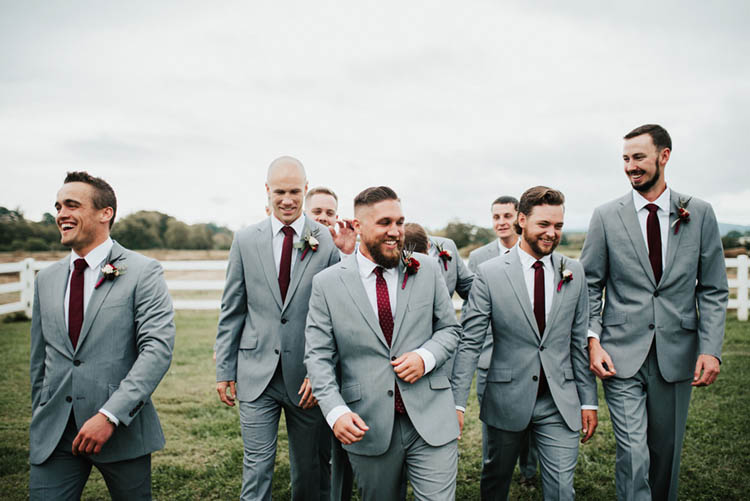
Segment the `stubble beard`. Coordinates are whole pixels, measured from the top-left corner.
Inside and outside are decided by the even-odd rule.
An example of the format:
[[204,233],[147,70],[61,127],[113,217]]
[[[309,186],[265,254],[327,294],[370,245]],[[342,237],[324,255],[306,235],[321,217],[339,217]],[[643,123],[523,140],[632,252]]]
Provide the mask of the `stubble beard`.
[[643,182],[639,185],[635,185],[631,180],[631,186],[637,191],[641,193],[645,193],[651,190],[660,179],[661,177],[661,167],[657,158],[656,165],[656,170],[653,176],[648,180]]
[[390,269],[398,266],[403,248],[403,239],[399,239],[394,254],[390,255],[387,255],[382,252],[381,247],[382,241],[366,241],[365,244],[374,262],[386,269]]
[[523,237],[524,239],[529,246],[537,255],[544,256],[551,254],[555,250],[559,243],[560,239],[555,239],[552,244],[552,246],[549,250],[545,250],[540,247],[537,242],[541,239],[537,238],[531,241],[528,236],[524,232]]

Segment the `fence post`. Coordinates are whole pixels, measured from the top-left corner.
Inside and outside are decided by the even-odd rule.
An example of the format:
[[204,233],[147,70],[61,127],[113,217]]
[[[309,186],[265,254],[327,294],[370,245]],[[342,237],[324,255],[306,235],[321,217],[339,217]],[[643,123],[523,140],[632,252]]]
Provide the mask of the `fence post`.
[[750,259],[745,253],[741,255],[737,256],[737,316],[740,321],[748,321],[748,310],[750,306],[750,299],[748,296],[749,284],[750,280],[748,275]]
[[32,311],[34,294],[34,285],[35,279],[34,262],[34,258],[27,258],[22,261],[22,268],[19,274],[20,281],[22,285],[21,297],[21,301],[23,305],[25,315],[30,319],[32,315]]

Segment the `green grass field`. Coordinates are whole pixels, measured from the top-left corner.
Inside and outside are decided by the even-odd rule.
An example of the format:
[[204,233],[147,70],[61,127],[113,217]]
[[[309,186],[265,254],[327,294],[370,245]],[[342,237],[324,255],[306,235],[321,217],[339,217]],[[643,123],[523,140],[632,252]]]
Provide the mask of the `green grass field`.
[[[155,499],[225,500],[238,498],[241,479],[242,455],[237,411],[219,404],[214,388],[214,369],[211,356],[217,313],[181,312],[177,314],[177,339],[173,364],[154,396],[167,440],[167,448],[153,455],[153,488]],[[722,371],[717,383],[711,388],[694,390],[682,460],[680,500],[747,500],[750,469],[750,341],[750,325],[731,318],[727,324]],[[0,323],[0,351],[4,378],[0,398],[0,498],[5,500],[28,499],[28,425],[30,417],[30,401],[28,375],[29,322]],[[589,444],[581,447],[575,483],[578,499],[615,499],[614,462],[615,445],[604,399],[600,392],[600,426]],[[464,436],[460,444],[457,500],[478,499],[481,464],[481,432],[475,396],[469,405]],[[286,436],[282,422],[274,483],[274,499],[288,499],[290,494]],[[108,499],[106,487],[95,469],[82,497],[87,500]],[[541,500],[541,489],[522,487],[514,483],[510,499]]]

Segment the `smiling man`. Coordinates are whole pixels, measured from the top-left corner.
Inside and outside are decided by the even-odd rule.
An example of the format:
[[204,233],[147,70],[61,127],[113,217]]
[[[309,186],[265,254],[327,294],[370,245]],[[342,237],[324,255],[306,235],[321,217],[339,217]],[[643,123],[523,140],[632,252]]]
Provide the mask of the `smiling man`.
[[443,279],[434,259],[422,254],[414,254],[409,261],[403,253],[404,217],[398,197],[390,188],[382,186],[365,189],[354,200],[354,225],[361,239],[358,252],[315,277],[307,322],[305,363],[317,398],[328,423],[348,454],[362,498],[366,500],[399,499],[403,466],[418,500],[453,500],[455,496],[458,427],[445,363],[454,351],[460,331]]
[[117,207],[115,193],[108,183],[85,172],[69,172],[58,194],[55,205],[62,244],[71,248],[71,255],[41,271],[37,276],[32,319],[30,364],[32,411],[30,430],[30,499],[79,499],[93,465],[102,473],[112,500],[151,499],[151,452],[161,449],[165,442],[158,418],[150,397],[170,365],[175,334],[172,305],[160,265],[156,261],[125,249],[109,238]]
[[595,209],[580,258],[586,272],[590,297],[590,320],[589,347],[592,370],[602,379],[617,444],[616,465],[617,498],[621,500],[677,500],[681,451],[692,387],[712,385],[719,372],[728,296],[727,278],[717,221],[710,205],[694,197],[677,193],[666,185],[665,169],[672,152],[671,137],[662,126],[651,124],[636,128],[624,137],[623,155],[624,171],[633,189],[628,194]]
[[244,448],[243,476],[241,500],[270,500],[279,421],[283,408],[288,432],[292,499],[319,500],[327,489],[328,475],[327,465],[321,464],[319,450],[321,430],[325,423],[312,392],[303,363],[304,347],[304,329],[313,275],[339,261],[339,255],[327,228],[304,216],[302,211],[307,182],[303,165],[295,158],[284,156],[273,161],[267,171],[266,189],[272,213],[268,219],[237,232],[231,247],[215,347],[216,353],[217,390],[221,401],[231,407],[239,400],[240,421]]
[[516,229],[521,235],[520,242],[507,253],[479,264],[462,322],[464,333],[454,362],[452,382],[459,421],[463,427],[463,418],[474,373],[487,330],[491,329],[494,347],[489,364],[486,387],[481,402],[480,418],[487,426],[487,456],[483,463],[480,487],[482,499],[507,499],[514,466],[528,432],[533,435],[541,463],[542,488],[545,499],[574,500],[573,479],[577,459],[579,430],[585,442],[592,436],[597,425],[597,397],[596,380],[590,371],[586,342],[588,315],[588,297],[581,264],[552,251],[559,243],[563,227],[564,197],[562,192],[538,185],[526,191],[520,199]]
[[341,220],[338,216],[338,198],[334,191],[325,187],[316,187],[309,190],[305,198],[305,212],[307,216],[313,219],[317,222],[327,227],[335,244],[343,254],[349,255],[353,253],[356,245],[356,233],[353,228],[351,220],[345,219]]

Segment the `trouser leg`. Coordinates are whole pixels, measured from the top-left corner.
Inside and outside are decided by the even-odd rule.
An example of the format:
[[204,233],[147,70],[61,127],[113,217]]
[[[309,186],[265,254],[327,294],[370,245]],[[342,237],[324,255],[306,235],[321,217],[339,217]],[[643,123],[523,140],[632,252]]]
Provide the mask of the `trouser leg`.
[[152,499],[151,484],[151,455],[148,454],[137,458],[110,463],[94,463],[101,473],[108,488],[112,500],[117,501],[146,500]]
[[331,476],[331,501],[350,501],[353,488],[353,480],[354,476],[348,455],[341,445],[341,443],[334,437],[332,441],[332,455]]
[[290,473],[292,488],[292,500],[323,500],[321,491],[325,491],[327,497],[330,490],[330,479],[327,466],[323,468],[320,462],[320,434],[328,427],[318,406],[306,410],[294,404],[286,398],[284,402],[284,409],[288,436],[289,448]]
[[569,428],[555,405],[550,393],[548,392],[537,399],[532,418],[532,429],[534,440],[538,447],[541,470],[543,496],[545,500],[562,501],[571,501],[575,498],[574,485],[574,475],[578,454],[578,447],[579,433]]
[[405,460],[405,451],[402,446],[400,429],[397,416],[394,423],[389,446],[385,453],[377,456],[368,456],[348,453],[350,461],[357,484],[361,499],[365,501],[398,500],[403,465]]
[[485,501],[493,500],[504,501],[508,499],[514,466],[518,457],[523,432],[512,432],[486,425],[487,431],[487,457],[483,464],[480,483],[481,499]]

